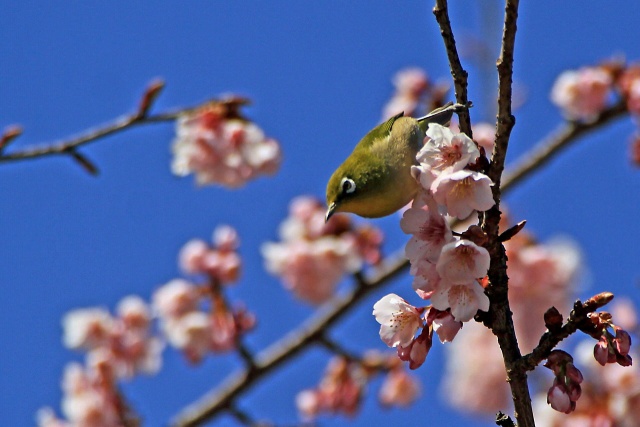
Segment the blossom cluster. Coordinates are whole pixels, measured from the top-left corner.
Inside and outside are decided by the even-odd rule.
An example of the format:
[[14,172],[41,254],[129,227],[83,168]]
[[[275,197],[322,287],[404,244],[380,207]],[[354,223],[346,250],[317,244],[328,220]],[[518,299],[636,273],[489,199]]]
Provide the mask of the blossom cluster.
[[214,184],[232,188],[240,187],[248,181],[265,174],[273,174],[278,170],[281,159],[281,151],[279,145],[274,139],[268,138],[260,128],[240,115],[238,109],[249,101],[231,96],[228,100],[214,101],[181,116],[176,123],[176,137],[173,143],[173,151],[172,172],[180,177],[194,173],[199,185]]
[[[236,349],[241,335],[254,327],[255,318],[243,308],[231,308],[223,295],[224,287],[234,283],[239,277],[241,260],[237,252],[239,241],[236,231],[228,226],[219,226],[214,231],[211,245],[201,240],[190,240],[180,251],[179,264],[185,272],[205,279],[201,285],[182,279],[175,279],[155,290],[150,306],[137,296],[128,296],[118,304],[115,316],[100,307],[72,310],[63,318],[64,344],[69,348],[87,352],[85,365],[70,363],[65,370],[62,383],[63,392],[62,411],[67,421],[58,418],[51,408],[40,409],[37,418],[39,427],[111,427],[125,425],[137,425],[136,416],[131,412],[117,387],[120,380],[142,373],[153,374],[159,370],[165,341],[182,351],[189,362],[195,363],[211,352],[217,353]],[[154,335],[153,318],[159,321],[162,338]]]
[[430,81],[426,71],[416,67],[412,67],[398,71],[393,78],[393,84],[395,88],[395,92],[385,106],[383,112],[383,121],[403,111],[406,116],[416,116],[423,115],[435,108],[443,104],[443,99],[449,88],[447,85],[434,83]]
[[[628,112],[638,120],[640,116],[640,64],[627,65],[620,62],[607,62],[596,66],[584,67],[577,70],[568,70],[559,75],[551,91],[551,99],[553,103],[560,107],[568,119],[588,123],[596,121],[603,112],[617,101],[624,104]],[[637,133],[631,140],[631,159],[636,165],[640,165],[640,137]]]
[[553,384],[547,394],[547,402],[554,410],[568,414],[575,410],[577,401],[581,395],[582,389],[580,385],[583,381],[583,376],[573,363],[573,357],[564,351],[560,350],[553,350],[547,358],[547,362],[543,365],[550,369],[554,374],[554,379]]
[[379,229],[369,226],[355,226],[347,215],[341,214],[334,215],[325,224],[325,209],[322,203],[315,198],[303,196],[294,199],[290,205],[288,218],[281,224],[279,232],[281,241],[277,243],[271,242],[264,244],[261,249],[268,271],[282,278],[286,287],[293,292],[295,296],[304,301],[313,304],[323,303],[333,296],[337,285],[345,273],[353,273],[359,271],[365,262],[375,264],[381,260],[380,247],[382,240],[382,235]]
[[415,378],[404,369],[397,358],[386,357],[375,353],[368,354],[361,360],[349,360],[342,356],[337,356],[330,360],[322,379],[316,388],[304,390],[297,395],[296,402],[299,412],[307,419],[312,419],[321,414],[331,414],[342,413],[349,416],[354,415],[359,409],[362,398],[371,379],[376,373],[386,373],[378,394],[378,400],[384,406],[393,406],[406,407],[415,401],[420,393],[420,385]]
[[128,296],[120,302],[117,309],[117,316],[113,316],[106,310],[99,308],[80,309],[69,312],[63,319],[64,343],[68,348],[87,351],[85,366],[72,362],[66,367],[63,380],[63,393],[62,410],[69,423],[58,419],[50,408],[42,409],[37,416],[40,427],[66,426],[75,427],[109,427],[121,424],[121,420],[128,415],[117,388],[117,380],[140,373],[152,374],[159,370],[161,363],[162,342],[151,334],[151,310],[143,300],[135,296]]
[[241,260],[236,250],[239,245],[238,235],[234,229],[228,226],[219,226],[214,230],[212,246],[203,240],[195,239],[187,242],[180,251],[179,260],[181,268],[187,273],[206,276],[205,285],[197,285],[185,279],[174,279],[157,289],[153,296],[153,308],[159,319],[161,328],[169,344],[181,350],[191,363],[198,363],[208,352],[222,352],[235,349],[240,336],[255,326],[254,316],[242,308],[230,308],[222,296],[222,287],[232,284],[239,278]]
[[[475,143],[463,133],[454,134],[449,128],[436,124],[429,124],[424,145],[417,155],[418,166],[412,166],[412,174],[421,185],[421,190],[409,209],[404,212],[400,227],[404,232],[413,235],[405,247],[405,253],[411,264],[411,273],[414,277],[413,288],[422,299],[430,299],[432,307],[418,309],[394,294],[387,295],[374,305],[374,316],[381,325],[380,336],[387,345],[397,348],[400,359],[408,361],[411,369],[415,369],[422,364],[431,346],[432,333],[434,328],[443,342],[452,340],[465,322],[471,320],[478,310],[489,311],[489,300],[484,291],[490,260],[489,252],[481,246],[484,236],[479,227],[471,227],[464,233],[454,236],[450,228],[446,215],[462,219],[469,217],[473,211],[485,211],[494,205],[490,179],[485,175],[473,169],[481,154]],[[420,328],[422,333],[415,336]]]

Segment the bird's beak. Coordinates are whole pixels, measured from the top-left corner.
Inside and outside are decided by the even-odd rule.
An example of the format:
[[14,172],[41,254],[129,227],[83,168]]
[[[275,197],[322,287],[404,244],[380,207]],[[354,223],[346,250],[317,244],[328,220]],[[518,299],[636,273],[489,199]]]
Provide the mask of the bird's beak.
[[328,221],[332,215],[336,212],[337,204],[334,202],[330,204],[325,215],[325,223],[328,222]]

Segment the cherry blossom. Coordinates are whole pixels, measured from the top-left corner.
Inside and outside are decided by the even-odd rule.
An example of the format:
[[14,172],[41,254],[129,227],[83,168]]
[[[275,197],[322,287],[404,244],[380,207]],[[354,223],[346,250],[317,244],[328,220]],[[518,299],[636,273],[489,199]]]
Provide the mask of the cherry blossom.
[[281,156],[280,147],[276,141],[265,136],[263,131],[256,125],[241,117],[237,111],[240,105],[247,101],[231,98],[229,100],[210,103],[193,112],[184,114],[176,121],[176,137],[173,144],[173,153],[172,172],[181,177],[194,172],[198,185],[215,184],[233,188],[242,186],[248,181],[262,175],[275,173],[279,167]]
[[404,369],[400,368],[396,368],[389,371],[385,378],[383,383],[380,388],[378,398],[381,404],[385,406],[395,406],[406,407],[413,403],[419,396],[421,390],[420,383]]
[[307,418],[313,418],[321,413],[343,413],[350,416],[355,415],[360,406],[361,399],[367,382],[367,377],[362,367],[357,362],[350,362],[341,357],[334,357],[330,362],[320,383],[316,389],[311,389],[300,392],[296,398],[297,409]]
[[586,67],[581,69],[565,71],[557,78],[551,91],[551,98],[552,102],[561,108],[570,119],[575,119],[589,122],[594,120],[604,110],[611,95],[613,80],[611,74],[601,67]]
[[462,239],[446,244],[443,248],[436,265],[436,269],[440,276],[450,283],[456,284],[461,283],[466,284],[486,276],[490,263],[490,257],[488,251],[484,248],[477,245],[469,240]]
[[416,112],[420,98],[424,96],[429,88],[429,80],[427,75],[422,69],[416,68],[407,68],[396,73],[393,80],[396,91],[392,97],[387,103],[384,108],[383,115],[383,121],[401,112],[408,116],[413,116]]
[[403,299],[395,294],[389,294],[384,297],[374,304],[373,314],[380,325],[380,338],[390,347],[394,347],[398,346],[405,347],[409,345],[412,341],[416,332],[423,324],[420,313],[417,308],[409,304]]
[[487,312],[489,308],[489,300],[485,293],[483,288],[475,281],[468,284],[456,284],[448,286],[441,283],[431,297],[431,301],[434,308],[443,311],[450,308],[452,315],[456,321],[465,322],[471,320],[478,310]]
[[236,250],[239,245],[239,240],[236,230],[229,226],[224,225],[216,228],[213,235],[213,246],[208,245],[207,243],[199,239],[194,239],[186,243],[182,248],[179,255],[179,263],[184,272],[191,274],[207,274],[211,279],[223,284],[229,284],[238,280],[241,267],[241,259]]
[[293,292],[296,297],[312,304],[320,304],[332,297],[339,282],[345,273],[354,273],[361,269],[365,261],[373,263],[379,262],[381,257],[379,248],[382,241],[382,234],[378,229],[371,226],[356,227],[346,214],[336,214],[326,223],[324,218],[325,208],[319,200],[309,197],[298,197],[290,203],[289,215],[280,226],[280,242],[270,242],[263,244],[261,251],[264,258],[266,268],[269,272],[282,278],[286,288]]
[[431,170],[440,172],[448,168],[455,172],[461,170],[469,164],[474,162],[480,154],[478,149],[473,141],[466,135],[462,133],[455,134],[448,128],[438,124],[430,123],[426,133],[425,144],[418,153],[416,157],[417,161],[422,165],[428,166]]
[[430,188],[436,201],[441,205],[445,206],[448,214],[459,219],[466,219],[474,210],[483,211],[490,209],[494,204],[493,196],[491,190],[492,182],[487,176],[478,172],[466,170],[453,171],[452,169],[445,169],[433,182]]
[[412,207],[404,212],[400,225],[402,229],[405,233],[413,235],[405,247],[405,254],[408,259],[412,260],[412,264],[425,260],[431,262],[436,262],[444,245],[452,241],[453,239],[452,233],[445,218],[436,211],[435,213],[430,209]]

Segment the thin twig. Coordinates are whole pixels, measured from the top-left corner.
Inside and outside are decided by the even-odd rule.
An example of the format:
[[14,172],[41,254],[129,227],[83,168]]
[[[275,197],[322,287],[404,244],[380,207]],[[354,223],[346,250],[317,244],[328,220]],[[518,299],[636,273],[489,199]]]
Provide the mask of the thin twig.
[[[83,132],[81,135],[54,143],[41,144],[11,153],[5,153],[0,150],[0,163],[38,158],[56,155],[70,155],[82,166],[93,174],[98,169],[88,159],[76,150],[80,147],[106,137],[129,129],[135,126],[176,120],[180,115],[193,110],[198,107],[191,107],[169,112],[152,115],[148,114],[164,85],[161,80],[156,80],[148,85],[140,100],[137,112],[123,116],[103,126]],[[3,147],[7,145],[7,130],[3,139]],[[13,139],[21,133],[14,133],[8,135]]]
[[261,378],[295,356],[311,344],[318,341],[328,329],[348,312],[348,308],[353,306],[372,291],[380,287],[388,281],[402,272],[406,263],[402,254],[388,258],[368,279],[359,274],[356,278],[358,285],[346,295],[335,299],[324,305],[317,314],[302,325],[257,355],[253,370],[243,369],[230,376],[217,388],[208,393],[199,400],[186,408],[174,418],[173,425],[183,427],[199,425],[210,420],[233,405],[236,399],[255,384]]
[[531,371],[550,355],[552,350],[562,341],[578,330],[588,331],[594,326],[588,316],[609,302],[614,298],[612,293],[604,292],[591,298],[584,303],[579,300],[576,301],[568,319],[566,323],[556,330],[549,330],[543,334],[537,346],[528,354],[524,356],[518,361],[517,368],[527,371]]
[[490,311],[481,317],[497,338],[502,354],[514,404],[516,422],[519,427],[535,427],[526,370],[516,369],[516,364],[522,357],[519,349],[508,298],[508,281],[505,249],[499,237],[501,189],[501,181],[511,132],[515,124],[515,118],[512,113],[512,91],[514,52],[519,0],[506,0],[502,41],[500,53],[497,63],[498,77],[498,108],[495,144],[487,174],[494,184],[492,188],[495,205],[482,215],[482,227],[488,237],[487,249],[491,258],[491,265],[488,273],[490,285],[486,288],[490,301]]
[[[448,7],[447,0],[436,0],[436,4],[433,10],[436,19],[440,27],[441,34],[444,42],[450,66],[450,70],[454,83],[454,87],[457,104],[468,105],[467,83],[468,75],[467,71],[463,68],[457,51],[455,39],[452,31],[448,13]],[[458,113],[460,124],[460,130],[472,138],[472,132],[470,122],[470,118],[468,110],[463,110]]]

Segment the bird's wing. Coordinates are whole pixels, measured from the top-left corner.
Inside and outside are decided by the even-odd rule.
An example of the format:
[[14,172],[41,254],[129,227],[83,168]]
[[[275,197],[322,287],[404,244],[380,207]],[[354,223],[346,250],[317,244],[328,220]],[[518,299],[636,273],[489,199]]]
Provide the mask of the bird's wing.
[[393,125],[396,120],[405,114],[402,112],[398,114],[388,119],[388,120],[372,129],[360,142],[358,145],[360,145],[364,148],[369,148],[377,142],[388,137],[390,135]]

